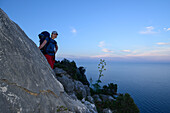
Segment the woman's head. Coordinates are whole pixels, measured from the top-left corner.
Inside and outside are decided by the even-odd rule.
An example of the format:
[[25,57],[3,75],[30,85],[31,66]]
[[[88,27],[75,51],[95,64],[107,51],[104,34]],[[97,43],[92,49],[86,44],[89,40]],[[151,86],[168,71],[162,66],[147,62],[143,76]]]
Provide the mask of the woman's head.
[[56,31],[53,31],[51,35],[52,40],[53,39],[57,38],[58,34]]

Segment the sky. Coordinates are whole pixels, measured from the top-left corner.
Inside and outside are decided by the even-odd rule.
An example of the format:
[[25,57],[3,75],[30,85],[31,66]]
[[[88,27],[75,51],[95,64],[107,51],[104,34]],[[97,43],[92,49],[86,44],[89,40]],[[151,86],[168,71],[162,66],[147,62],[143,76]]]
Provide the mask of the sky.
[[59,33],[59,34],[56,40],[58,44],[59,48],[56,58],[59,59],[65,58],[70,59],[77,59],[81,60],[90,59],[106,59],[112,61],[130,61],[134,62],[141,61],[164,62],[170,62],[170,10],[169,3],[170,5],[170,0],[47,0],[0,0],[0,7],[6,12],[10,19],[17,23],[34,43],[39,47],[39,41],[38,34],[44,31],[49,31],[50,33],[55,30]]

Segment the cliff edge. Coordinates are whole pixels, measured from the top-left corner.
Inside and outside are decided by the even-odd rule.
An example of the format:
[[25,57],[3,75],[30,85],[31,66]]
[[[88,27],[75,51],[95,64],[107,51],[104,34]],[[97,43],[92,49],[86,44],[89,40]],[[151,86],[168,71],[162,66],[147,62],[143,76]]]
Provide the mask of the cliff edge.
[[2,9],[0,9],[0,107],[0,113],[13,113],[11,112],[20,113],[30,112],[41,113],[71,112],[84,113],[89,112],[89,109],[83,104],[80,101],[71,99],[64,90],[63,85],[56,79],[54,71],[51,68],[45,58],[36,45],[33,41],[28,38],[28,37],[20,27],[10,19]]

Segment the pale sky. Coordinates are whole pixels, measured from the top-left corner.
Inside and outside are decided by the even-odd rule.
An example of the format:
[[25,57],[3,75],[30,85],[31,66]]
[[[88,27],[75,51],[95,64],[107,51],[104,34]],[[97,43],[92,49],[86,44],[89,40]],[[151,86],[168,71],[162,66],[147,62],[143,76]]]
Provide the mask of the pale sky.
[[5,0],[0,0],[0,7],[6,12],[8,16],[22,28],[29,37],[31,39],[39,46],[39,41],[38,34],[45,30],[49,31],[51,33],[54,29],[60,34],[56,40],[58,44],[59,48],[56,58],[85,59],[98,59],[102,58],[112,60],[121,60],[122,58],[130,61],[138,59],[138,60],[165,61],[163,62],[170,61],[170,6],[170,0],[47,0]]

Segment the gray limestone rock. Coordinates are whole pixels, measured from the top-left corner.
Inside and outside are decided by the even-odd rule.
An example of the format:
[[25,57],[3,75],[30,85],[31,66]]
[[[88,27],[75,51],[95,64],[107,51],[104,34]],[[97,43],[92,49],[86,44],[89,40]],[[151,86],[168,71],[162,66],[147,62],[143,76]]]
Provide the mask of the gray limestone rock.
[[59,77],[61,76],[57,76],[57,79],[61,82],[64,87],[65,91],[68,93],[73,93],[74,89],[74,83],[72,79],[68,78],[69,77],[62,75],[64,76]]
[[108,95],[100,94],[101,99],[105,102],[106,101],[111,101],[115,100],[112,96]]
[[36,45],[33,41],[29,39],[22,29],[7,16],[1,8],[0,11],[0,107],[0,113],[34,113],[32,112],[39,113],[48,113],[65,112],[90,113],[87,107],[79,101],[72,100],[64,90],[63,86],[56,78],[54,72],[51,68],[47,61]]
[[66,92],[70,94],[69,95],[74,99],[76,99],[75,96],[75,95],[80,96],[83,98],[86,98],[87,95],[91,95],[90,92],[90,87],[89,89],[88,85],[83,85],[82,82],[72,79],[72,77],[65,72],[65,71],[61,69],[56,67],[54,70],[55,73],[57,78],[62,84],[63,85]]
[[86,90],[83,84],[79,81],[74,81],[74,90],[76,94],[81,94],[82,96],[82,98],[86,98],[87,95]]
[[67,72],[62,69],[55,67],[55,69],[53,69],[55,74],[58,75],[68,74],[67,73]]
[[102,101],[99,96],[99,95],[96,94],[92,96],[95,102],[102,102]]
[[86,97],[87,101],[88,101],[94,104],[94,99],[90,96],[88,96]]
[[88,85],[84,85],[84,87],[86,91],[87,96],[90,96],[91,95],[89,86]]
[[108,108],[104,109],[103,108],[103,113],[112,113],[112,111]]
[[84,103],[88,109],[89,109],[90,113],[97,113],[97,110],[95,104],[88,102],[90,101],[85,101],[85,99],[82,99],[82,103]]
[[76,93],[68,93],[68,94],[72,99],[77,100],[78,100],[76,95],[74,94]]

